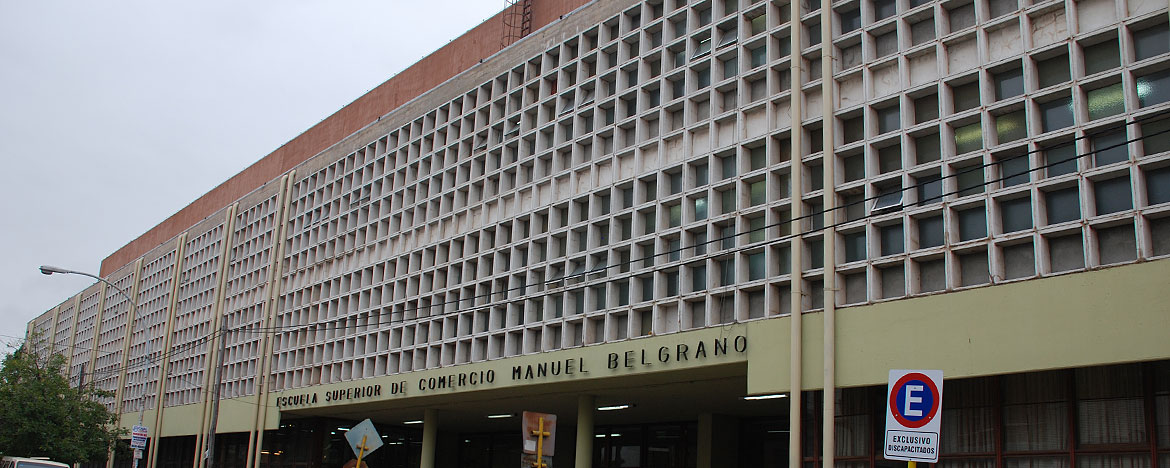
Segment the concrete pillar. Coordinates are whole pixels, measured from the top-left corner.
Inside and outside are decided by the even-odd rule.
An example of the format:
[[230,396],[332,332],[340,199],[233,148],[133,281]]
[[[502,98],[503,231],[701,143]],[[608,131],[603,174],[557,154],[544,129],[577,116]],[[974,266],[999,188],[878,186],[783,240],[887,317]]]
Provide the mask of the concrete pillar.
[[697,427],[697,468],[715,468],[731,466],[738,466],[738,420],[730,416],[705,413],[699,415]]
[[592,395],[581,395],[578,399],[578,407],[576,437],[575,459],[574,468],[591,468],[592,464],[594,433],[594,423],[595,397]]
[[420,468],[435,468],[435,463],[438,433],[438,425],[437,410],[433,409],[424,409],[423,428],[423,436],[420,460]]

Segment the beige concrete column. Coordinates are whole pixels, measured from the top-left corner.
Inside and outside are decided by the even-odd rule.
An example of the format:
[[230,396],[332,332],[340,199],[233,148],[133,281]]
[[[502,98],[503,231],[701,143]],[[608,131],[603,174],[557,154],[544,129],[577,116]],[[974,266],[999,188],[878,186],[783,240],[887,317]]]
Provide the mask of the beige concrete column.
[[574,468],[592,468],[592,460],[594,436],[594,423],[595,397],[592,395],[580,395],[578,401],[575,456]]
[[423,428],[423,437],[420,460],[420,468],[435,468],[435,462],[438,432],[438,425],[437,410],[433,409],[424,409]]
[[705,413],[699,415],[697,426],[697,451],[696,455],[697,468],[717,468],[733,466],[738,466],[738,420],[730,416]]

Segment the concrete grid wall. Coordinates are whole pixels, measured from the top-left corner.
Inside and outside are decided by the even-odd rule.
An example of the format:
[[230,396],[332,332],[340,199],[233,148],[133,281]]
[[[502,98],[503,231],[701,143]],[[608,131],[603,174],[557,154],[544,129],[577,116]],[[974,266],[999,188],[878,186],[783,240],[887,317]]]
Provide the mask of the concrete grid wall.
[[[185,342],[190,349],[170,357],[166,405],[184,405],[202,399],[193,383],[205,379],[208,337],[219,293],[229,326],[259,330],[269,313],[275,328],[271,377],[276,389],[288,389],[681,331],[791,313],[792,290],[805,291],[799,308],[814,312],[829,300],[839,305],[865,304],[1137,262],[1170,255],[1170,140],[1156,121],[1102,131],[1167,110],[1170,54],[1165,4],[1130,1],[839,1],[833,8],[831,115],[821,114],[826,78],[821,76],[820,5],[804,5],[800,19],[789,18],[789,4],[770,1],[665,2],[594,4],[404,107],[296,169],[282,216],[282,184],[272,183],[241,201],[230,228],[220,220],[201,235],[190,234],[182,266],[172,347]],[[262,333],[230,333],[224,389],[228,396],[250,395],[256,388]],[[121,366],[127,304],[108,291],[96,345],[99,386],[117,386],[106,373]],[[789,224],[794,213],[819,213],[827,194],[844,205],[902,188],[902,210],[873,214],[873,201],[842,210],[830,230],[820,216]],[[138,293],[157,314],[165,268],[146,261]],[[267,310],[272,260],[284,246],[275,310]],[[124,268],[113,276],[127,290],[134,275]],[[823,254],[828,236],[842,246],[831,259]],[[836,137],[830,152],[820,144],[827,125]],[[842,286],[827,296],[822,289],[829,274]],[[220,261],[227,261],[226,289],[218,291]],[[827,190],[821,180],[828,165],[838,177]],[[795,33],[808,48],[794,52],[789,45]],[[798,99],[804,112],[794,121],[791,110]],[[1119,141],[1124,154],[1103,150]],[[217,258],[227,240],[228,258]]]

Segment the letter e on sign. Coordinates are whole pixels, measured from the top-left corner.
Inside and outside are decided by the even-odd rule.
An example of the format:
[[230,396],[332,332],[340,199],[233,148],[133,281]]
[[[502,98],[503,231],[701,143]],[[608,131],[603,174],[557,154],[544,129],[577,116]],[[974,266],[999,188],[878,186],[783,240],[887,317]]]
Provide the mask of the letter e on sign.
[[943,380],[942,370],[890,370],[889,375],[886,410],[886,426],[885,441],[883,453],[887,459],[936,463],[938,460]]

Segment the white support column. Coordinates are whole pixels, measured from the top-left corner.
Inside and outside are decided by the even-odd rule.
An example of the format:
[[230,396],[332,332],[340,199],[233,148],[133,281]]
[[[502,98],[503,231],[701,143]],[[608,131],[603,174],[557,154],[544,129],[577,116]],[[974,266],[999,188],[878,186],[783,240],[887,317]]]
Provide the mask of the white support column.
[[437,444],[438,430],[438,425],[437,410],[433,409],[424,409],[423,428],[423,437],[420,460],[420,468],[435,468],[435,460]]
[[577,424],[575,459],[574,468],[592,468],[592,460],[594,436],[594,423],[595,397],[592,395],[580,395],[578,399]]

